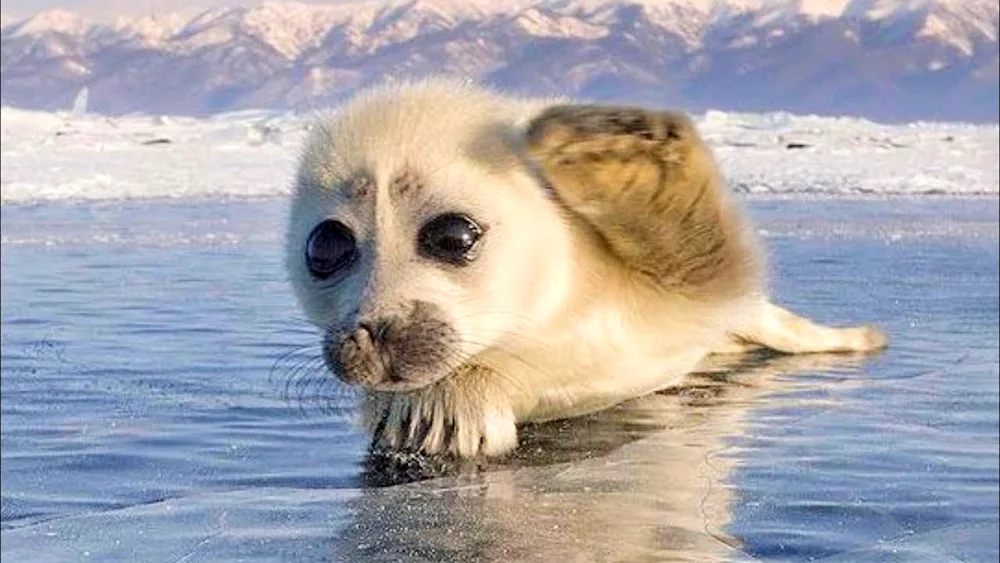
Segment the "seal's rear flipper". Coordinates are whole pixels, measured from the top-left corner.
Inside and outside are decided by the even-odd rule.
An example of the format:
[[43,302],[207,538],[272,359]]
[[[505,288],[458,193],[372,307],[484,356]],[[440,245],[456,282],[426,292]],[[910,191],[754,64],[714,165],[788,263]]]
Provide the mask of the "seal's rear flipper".
[[757,310],[755,317],[733,336],[733,341],[730,345],[715,351],[715,353],[740,353],[763,347],[789,354],[821,353],[828,352],[867,352],[884,348],[889,343],[886,335],[879,329],[869,325],[841,328],[824,326],[797,315],[773,303],[765,302]]

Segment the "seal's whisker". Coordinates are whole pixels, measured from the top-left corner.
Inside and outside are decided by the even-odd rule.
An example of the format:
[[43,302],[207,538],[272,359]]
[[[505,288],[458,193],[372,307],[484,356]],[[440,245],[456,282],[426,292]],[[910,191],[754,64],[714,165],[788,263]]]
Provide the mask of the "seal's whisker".
[[324,329],[323,325],[304,317],[294,316],[290,316],[283,319],[281,324],[273,330],[279,333],[304,334],[314,334],[319,330]]
[[318,371],[322,370],[323,364],[323,360],[321,357],[312,356],[302,358],[294,363],[290,363],[284,373],[283,397],[287,402],[292,402],[293,397],[302,400],[297,390],[304,385],[309,385],[310,381],[317,378],[314,374]]
[[[463,339],[466,343],[478,345],[486,349],[495,349],[501,351],[506,354],[515,354],[507,344],[524,344],[528,347],[542,349],[548,351],[555,351],[551,346],[535,337],[521,332],[499,329],[491,329],[477,328],[464,336]],[[510,339],[507,343],[499,339]],[[501,341],[493,341],[497,339]]]
[[280,380],[283,388],[282,397],[287,401],[290,396],[289,392],[292,384],[300,375],[307,366],[318,359],[322,360],[321,356],[315,353],[313,346],[303,346],[294,348],[281,355],[272,365],[267,377],[269,385],[277,385]]
[[[486,367],[499,378],[503,379],[514,386],[518,392],[526,391],[524,378],[515,377],[510,374],[506,366],[495,365],[492,361],[486,360],[475,355],[455,353],[447,357],[453,362],[449,366],[449,372],[454,373],[470,363],[477,363]],[[530,372],[537,374],[546,375],[545,370],[527,360],[515,353],[504,351],[506,356]],[[463,338],[463,342],[471,344],[478,344],[468,338]]]
[[309,390],[315,384],[325,378],[322,368],[322,359],[318,360],[310,360],[302,364],[298,371],[294,387],[295,391],[295,398],[300,405],[303,404]]
[[[529,344],[533,347],[539,347],[552,350],[551,345],[527,333],[517,330],[494,327],[475,327],[466,330],[481,338],[499,338],[506,337],[511,339],[515,342]],[[481,344],[491,347],[499,344],[494,342],[484,342]],[[465,319],[475,318],[475,314],[464,317],[458,317]]]

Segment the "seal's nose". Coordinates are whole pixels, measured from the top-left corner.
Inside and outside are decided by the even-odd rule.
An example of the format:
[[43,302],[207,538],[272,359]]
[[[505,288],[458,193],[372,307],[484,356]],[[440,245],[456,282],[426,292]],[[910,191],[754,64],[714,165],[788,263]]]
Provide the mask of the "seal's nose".
[[372,321],[373,320],[358,321],[359,331],[364,331],[368,333],[368,336],[373,343],[384,343],[386,335],[391,324],[390,320],[384,319]]
[[359,322],[359,327],[338,339],[331,334],[324,340],[324,359],[329,370],[348,384],[374,384],[386,378],[388,370],[384,362],[382,345],[376,340],[377,326]]
[[354,317],[346,327],[328,329],[323,344],[325,361],[330,372],[345,383],[382,391],[407,392],[430,384],[450,373],[447,361],[455,351],[459,343],[455,329],[441,318],[443,314],[435,306],[422,302],[416,302],[407,308],[394,308],[391,312],[385,311],[363,313]]

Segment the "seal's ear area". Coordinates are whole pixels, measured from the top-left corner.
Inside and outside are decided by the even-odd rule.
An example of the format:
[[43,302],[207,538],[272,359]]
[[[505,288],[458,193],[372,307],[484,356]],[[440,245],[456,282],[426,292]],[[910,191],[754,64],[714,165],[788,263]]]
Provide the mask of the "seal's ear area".
[[728,203],[711,151],[702,142],[691,120],[681,113],[652,111],[628,107],[591,105],[561,105],[547,108],[528,124],[524,135],[527,151],[567,208],[580,216],[604,237],[612,251],[627,265],[653,278],[657,283],[675,289],[687,288],[702,293],[743,293],[757,282],[756,254],[743,233],[739,215]]

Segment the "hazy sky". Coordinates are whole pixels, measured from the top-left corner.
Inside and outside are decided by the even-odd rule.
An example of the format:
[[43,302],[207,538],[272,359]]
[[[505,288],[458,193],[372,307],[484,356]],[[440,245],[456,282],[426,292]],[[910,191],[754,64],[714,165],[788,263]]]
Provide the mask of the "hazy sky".
[[[168,12],[179,9],[190,8],[205,8],[217,6],[253,5],[260,3],[260,0],[2,0],[2,11],[6,14],[19,17],[54,8],[67,9],[95,19],[111,19],[120,15],[134,16],[139,15],[146,15],[152,12]],[[321,3],[340,3],[351,0],[297,0],[302,2]]]

